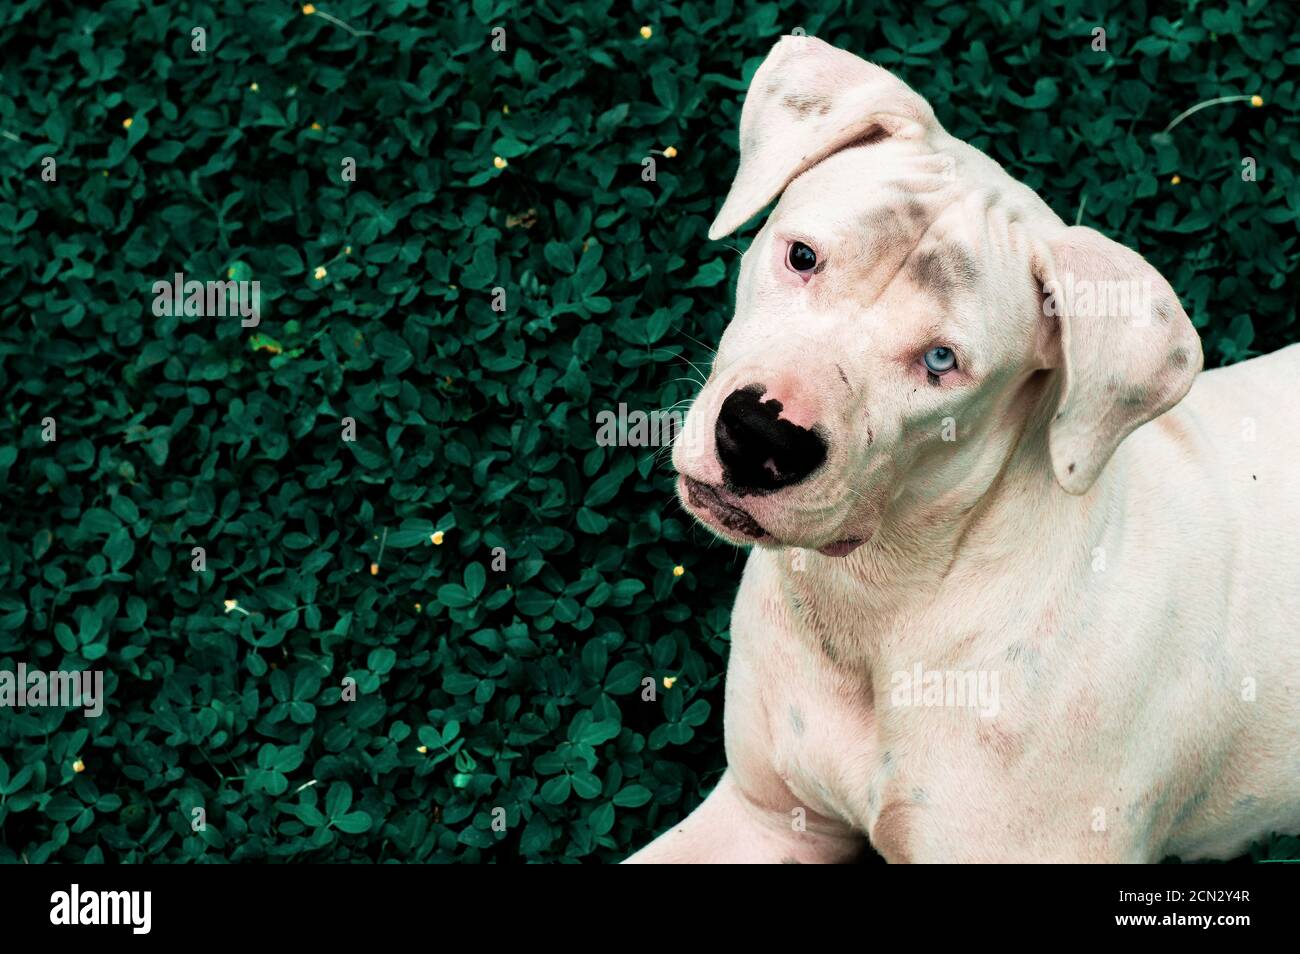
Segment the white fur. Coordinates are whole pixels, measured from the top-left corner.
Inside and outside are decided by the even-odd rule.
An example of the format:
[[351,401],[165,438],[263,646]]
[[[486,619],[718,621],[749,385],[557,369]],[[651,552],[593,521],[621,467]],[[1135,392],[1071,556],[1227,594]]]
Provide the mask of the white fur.
[[[1300,460],[1300,346],[1202,375],[1199,339],[1167,283],[1140,256],[1087,228],[1071,228],[992,160],[944,132],[923,100],[889,73],[812,38],[783,38],[754,76],[741,118],[741,169],[710,237],[724,235],[782,196],[743,259],[735,316],[673,456],[681,474],[715,486],[723,479],[711,434],[723,398],[756,381],[781,394],[787,416],[828,436],[827,463],[808,480],[766,496],[737,498],[773,538],[750,552],[734,611],[724,715],[728,769],[713,794],[630,861],[836,861],[854,856],[866,835],[889,861],[1148,861],[1231,856],[1270,832],[1300,832]],[[922,705],[898,688],[919,663],[925,672],[997,675],[996,706]],[[1143,313],[1095,314],[1058,297],[1044,316],[1043,290],[1069,282],[1139,282],[1153,294]],[[826,268],[806,283],[784,267],[784,248],[795,239],[812,245]],[[960,375],[930,384],[918,356],[940,343],[958,350]],[[976,266],[968,281],[933,280],[926,254]],[[864,541],[843,558],[817,552],[843,540]],[[739,539],[696,511],[720,536]]]

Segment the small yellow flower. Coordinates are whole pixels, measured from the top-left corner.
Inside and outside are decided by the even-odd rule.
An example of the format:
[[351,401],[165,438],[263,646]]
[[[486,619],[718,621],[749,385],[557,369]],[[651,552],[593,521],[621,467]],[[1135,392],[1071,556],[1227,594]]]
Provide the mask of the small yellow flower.
[[372,562],[370,565],[370,572],[372,576],[377,575],[379,571],[379,564]]
[[428,747],[425,745],[420,745],[417,750],[419,752],[422,754],[426,754],[428,751]]
[[431,540],[434,545],[441,545],[444,539],[444,535],[442,531],[436,531],[431,536]]
[[249,87],[252,92],[259,92],[259,84],[256,82],[252,82]]
[[310,128],[314,131],[322,131],[322,126],[317,122],[313,122]]
[[650,26],[644,26],[640,28],[640,34],[643,39],[650,39],[654,33]]
[[1174,174],[1170,180],[1171,184],[1177,186],[1182,182],[1180,175]]
[[663,677],[663,684],[666,689],[671,689],[677,680],[678,677]]
[[78,758],[73,764],[73,769],[75,773],[80,773],[84,772],[85,768],[84,762]]
[[316,280],[322,280],[326,278],[327,274],[327,269],[323,266],[318,266],[313,273]]
[[316,13],[316,7],[312,4],[308,3],[302,7],[302,11],[304,15],[312,15]]
[[508,163],[506,159],[497,155],[493,160],[494,167],[499,170],[507,167]]
[[352,245],[348,245],[344,247],[344,255],[352,255]]
[[663,155],[667,158],[673,158],[677,155],[677,151],[675,146],[669,146],[663,151]]
[[109,173],[106,169],[102,173],[103,176],[106,177],[110,174]]
[[503,115],[510,115],[510,110],[508,105],[502,105],[502,111]]
[[1257,95],[1252,96],[1250,102],[1253,107],[1262,107],[1264,103],[1263,97],[1257,94]]
[[224,601],[225,611],[228,613],[239,608],[236,600],[232,599],[228,599]]
[[681,565],[676,565],[673,569],[673,573],[674,577],[681,577],[685,572],[685,568]]
[[415,610],[418,612],[422,612],[422,604],[417,601],[414,605]]
[[124,119],[122,123],[123,128],[128,129],[132,126],[133,122],[133,118],[129,117]]

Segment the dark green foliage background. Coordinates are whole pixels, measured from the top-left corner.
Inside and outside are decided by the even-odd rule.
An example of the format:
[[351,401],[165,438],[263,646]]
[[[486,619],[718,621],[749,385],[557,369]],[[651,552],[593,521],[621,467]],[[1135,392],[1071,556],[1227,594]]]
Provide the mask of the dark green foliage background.
[[[32,709],[0,712],[0,861],[421,861],[616,860],[691,808],[721,770],[721,683],[740,556],[691,524],[671,498],[670,467],[646,449],[596,447],[594,415],[621,402],[647,411],[687,399],[728,316],[738,256],[704,236],[736,166],[736,126],[745,83],[778,35],[798,27],[892,68],[929,98],[942,122],[1040,191],[1055,209],[1141,250],[1168,276],[1203,335],[1208,364],[1225,363],[1296,340],[1297,92],[1300,28],[1288,3],[1186,4],[1147,14],[1141,4],[959,2],[773,5],[718,2],[509,4],[318,3],[366,37],[285,3],[0,2],[0,668],[107,669],[107,714]],[[151,285],[174,275],[214,280],[259,279],[264,320],[154,317]],[[1267,103],[1212,106],[1152,142],[1179,111],[1209,97],[1254,93]],[[1300,857],[1296,839],[1274,838],[1255,857]],[[680,151],[643,182],[642,159],[672,144]],[[359,440],[341,441],[341,418],[356,418]],[[342,158],[356,158],[357,182],[340,181]],[[193,546],[206,547],[207,572],[191,571]],[[1258,161],[1258,182],[1241,181],[1244,156]],[[191,51],[192,28],[207,29],[207,52]],[[506,28],[507,52],[490,49],[494,26]],[[644,677],[658,680],[658,700],[641,701]],[[57,182],[40,179],[45,156],[57,159]],[[1107,29],[1107,53],[1090,49],[1096,26]],[[57,420],[57,443],[41,440],[44,417]],[[505,548],[507,571],[492,571],[492,547]],[[507,832],[491,831],[492,808],[504,808]],[[191,831],[192,808],[206,809],[206,831]],[[503,315],[489,307],[496,286],[508,294]],[[339,700],[349,675],[360,698]]]

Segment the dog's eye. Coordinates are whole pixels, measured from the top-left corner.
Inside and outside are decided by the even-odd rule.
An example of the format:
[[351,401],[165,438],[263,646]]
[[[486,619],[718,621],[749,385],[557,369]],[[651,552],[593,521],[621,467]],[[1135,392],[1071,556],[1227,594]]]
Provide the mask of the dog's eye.
[[954,352],[950,349],[942,346],[931,349],[925,353],[923,360],[927,370],[936,375],[941,375],[956,367],[956,358]]
[[797,272],[808,272],[814,269],[817,263],[816,253],[806,244],[799,242],[794,242],[790,247],[788,254],[788,261],[791,268]]

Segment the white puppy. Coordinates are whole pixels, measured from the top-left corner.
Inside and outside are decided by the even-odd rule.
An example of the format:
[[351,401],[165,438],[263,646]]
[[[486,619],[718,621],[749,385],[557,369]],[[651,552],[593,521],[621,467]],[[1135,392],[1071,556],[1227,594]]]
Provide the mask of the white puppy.
[[781,197],[742,261],[735,314],[673,454],[682,501],[721,537],[754,546],[735,603],[726,691],[726,774],[702,805],[631,861],[836,861],[855,856],[866,837],[890,861],[1148,861],[1232,856],[1268,833],[1300,831],[1300,346],[1203,375],[1199,338],[1169,285],[1141,256],[1087,227],[1071,227],[994,161],[944,132],[924,99],[886,71],[810,37],[781,39],[755,75],[742,111],[739,173],[709,236],[721,238]]

